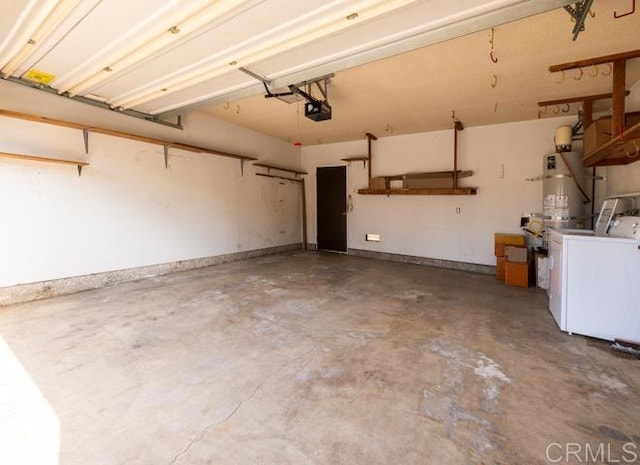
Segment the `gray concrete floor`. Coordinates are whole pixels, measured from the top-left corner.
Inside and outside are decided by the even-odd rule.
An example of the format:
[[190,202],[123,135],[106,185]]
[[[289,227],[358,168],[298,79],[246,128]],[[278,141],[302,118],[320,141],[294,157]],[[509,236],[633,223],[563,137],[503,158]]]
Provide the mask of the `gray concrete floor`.
[[[608,343],[560,333],[546,307],[546,295],[540,291],[511,288],[489,276],[339,255],[297,252],[142,280],[114,287],[0,309],[0,333],[49,401],[62,422],[61,464],[116,464],[520,464],[553,463],[567,443],[609,444],[613,455],[620,457],[623,445],[635,444],[640,452],[640,361],[611,352]],[[546,447],[557,442],[550,459],[545,458]]]

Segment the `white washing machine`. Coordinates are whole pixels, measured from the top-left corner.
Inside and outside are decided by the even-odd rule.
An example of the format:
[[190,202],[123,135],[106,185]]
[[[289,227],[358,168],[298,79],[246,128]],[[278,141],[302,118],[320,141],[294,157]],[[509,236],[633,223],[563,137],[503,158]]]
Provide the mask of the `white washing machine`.
[[640,343],[640,217],[617,217],[606,236],[596,236],[593,231],[575,230],[551,230],[549,240],[549,263],[550,271],[549,308],[560,329],[564,331],[608,340],[621,339]]

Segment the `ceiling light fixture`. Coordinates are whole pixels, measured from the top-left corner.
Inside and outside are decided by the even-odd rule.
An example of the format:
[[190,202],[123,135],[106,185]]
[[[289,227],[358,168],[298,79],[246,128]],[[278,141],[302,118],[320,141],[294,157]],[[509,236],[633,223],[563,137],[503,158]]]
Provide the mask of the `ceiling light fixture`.
[[212,21],[248,1],[246,0],[220,0],[207,7],[203,8],[179,21],[175,25],[136,49],[123,52],[120,58],[107,65],[113,72],[106,74],[103,69],[79,81],[69,83],[58,88],[59,93],[67,92],[71,96],[78,95],[111,77],[117,73],[138,63],[172,43],[181,39]]
[[80,0],[59,0],[47,16],[42,20],[42,15],[38,15],[26,30],[30,30],[35,24],[35,30],[30,34],[28,39],[22,47],[9,61],[2,69],[2,73],[8,76],[13,74],[31,55],[37,48],[62,22],[72,10],[76,7]]
[[[340,31],[358,22],[370,19],[415,2],[416,0],[369,0],[359,2],[356,6],[359,12],[357,18],[348,18],[349,12],[353,13],[354,5],[350,5],[328,16],[317,19],[312,24],[304,23],[293,29],[289,27],[280,27],[285,33],[276,35],[269,41],[260,41],[252,47],[245,50],[240,49],[242,57],[229,60],[229,53],[238,53],[233,50],[223,51],[220,58],[213,63],[209,62],[204,69],[195,69],[188,77],[184,76],[185,70],[178,70],[170,75],[169,79],[164,78],[148,85],[112,99],[109,103],[115,106],[122,106],[126,108],[131,108],[150,101],[167,94],[167,92],[160,92],[158,88],[167,88],[169,93],[178,91],[201,83],[213,78],[229,72],[230,68],[235,69],[246,66],[315,40]],[[250,41],[255,43],[255,37]]]

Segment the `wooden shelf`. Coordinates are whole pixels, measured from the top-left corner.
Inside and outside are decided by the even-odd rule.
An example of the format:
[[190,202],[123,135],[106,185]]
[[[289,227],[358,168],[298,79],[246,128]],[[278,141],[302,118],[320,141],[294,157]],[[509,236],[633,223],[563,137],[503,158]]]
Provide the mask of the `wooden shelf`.
[[237,159],[243,161],[252,161],[257,159],[252,157],[231,153],[210,148],[197,146],[183,143],[164,140],[103,128],[67,121],[50,118],[42,116],[0,109],[0,116],[4,116],[19,119],[75,129],[83,131],[85,138],[85,148],[88,148],[88,133],[94,133],[103,134],[156,145],[164,146],[166,151],[170,147],[197,153],[204,153]]
[[307,172],[284,167],[257,162],[252,164],[255,166],[267,168],[268,171],[273,170],[275,170],[287,172],[297,175],[304,175],[308,174]]
[[625,130],[623,134],[619,135],[600,147],[586,154],[583,159],[584,165],[588,167],[597,166],[622,165],[631,163],[640,160],[640,154],[637,149],[640,147],[640,123],[639,123]]
[[366,156],[352,156],[354,157],[350,157],[342,158],[341,161],[351,162],[352,161],[368,161],[370,157]]
[[350,157],[342,158],[341,161],[347,162],[350,166],[351,162],[355,162],[362,161],[363,165],[363,168],[366,168],[366,165],[369,160],[369,156],[354,156]]
[[23,154],[12,153],[8,152],[0,152],[0,157],[4,158],[17,159],[21,160],[41,162],[59,164],[76,166],[78,169],[78,173],[81,174],[82,167],[90,165],[89,163],[81,161],[77,161],[45,157],[36,156]]
[[266,177],[289,181],[298,183],[302,183],[304,179],[298,178],[293,178],[268,174],[262,173],[254,173],[258,176]]
[[463,188],[440,188],[418,189],[369,189],[367,188],[358,190],[358,194],[367,195],[446,195],[476,195],[477,191],[477,188]]

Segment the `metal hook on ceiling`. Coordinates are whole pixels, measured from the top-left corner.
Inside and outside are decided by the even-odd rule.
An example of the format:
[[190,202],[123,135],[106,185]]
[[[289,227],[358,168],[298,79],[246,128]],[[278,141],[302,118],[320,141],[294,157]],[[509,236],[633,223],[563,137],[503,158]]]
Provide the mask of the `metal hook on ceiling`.
[[601,76],[609,76],[612,72],[613,71],[613,67],[611,63],[607,63],[608,69],[608,70],[605,74],[605,72],[600,73],[603,75]]
[[589,15],[593,18],[597,17],[596,16],[595,10],[594,12],[592,9],[589,9]]
[[492,76],[491,87],[494,88],[498,85],[497,84],[498,79],[496,74],[493,74]]
[[539,109],[538,114],[538,119],[541,119],[542,115],[541,111]]
[[559,79],[556,79],[556,83],[561,84],[565,79],[565,71],[563,70],[562,69],[561,74]]
[[493,50],[491,50],[490,55],[489,53],[491,61],[495,64],[496,63],[498,63],[498,58],[493,56]]
[[593,72],[589,72],[589,76],[593,78],[597,77],[599,73],[599,69],[597,64],[593,64],[592,67]]
[[576,76],[575,74],[573,79],[577,81],[581,80],[584,74],[584,72],[581,67],[577,69],[577,73]]
[[542,116],[543,115],[547,113],[548,109],[548,107],[546,106],[544,106],[544,111],[541,111]]
[[632,0],[632,4],[631,11],[628,12],[623,14],[618,14],[617,11],[614,11],[614,18],[617,19],[630,15],[634,13],[635,13],[636,5],[636,1],[634,0]]
[[563,108],[561,111],[564,113],[568,113],[570,110],[570,104],[568,103],[566,103],[566,108]]
[[229,110],[230,106],[229,102],[226,102],[223,106],[223,107],[225,110]]
[[553,114],[558,114],[560,112],[560,108],[559,105],[555,105],[554,109],[552,111]]
[[494,46],[494,43],[495,31],[493,27],[491,29],[491,33],[490,37],[489,42],[491,46],[491,50],[493,50]]
[[498,103],[496,102],[494,106],[494,113],[496,113],[498,108]]

